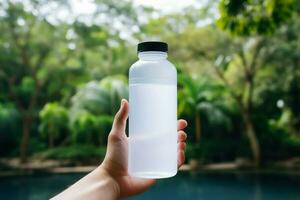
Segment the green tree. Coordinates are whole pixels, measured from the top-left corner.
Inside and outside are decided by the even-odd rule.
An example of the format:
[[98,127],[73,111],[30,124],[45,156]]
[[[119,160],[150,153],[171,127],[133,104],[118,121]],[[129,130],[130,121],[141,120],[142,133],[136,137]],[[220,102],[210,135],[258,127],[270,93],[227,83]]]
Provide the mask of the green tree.
[[107,77],[98,82],[94,81],[89,82],[81,87],[76,94],[72,97],[72,101],[71,112],[76,112],[79,110],[86,110],[95,115],[107,114],[108,115],[114,115],[117,111],[119,107],[120,99],[128,97],[128,91],[127,80],[125,76],[119,75]]
[[18,134],[20,130],[20,127],[15,124],[21,119],[17,110],[13,105],[0,103],[0,155],[2,156],[6,156],[14,152],[11,151],[16,147],[17,143]]
[[[300,57],[299,53],[300,49],[300,38],[299,33],[300,27],[299,18],[299,14],[295,14],[291,21],[286,25],[284,29],[279,30],[271,40],[270,42],[273,46],[272,55],[268,58],[269,62],[273,67],[273,72],[275,73],[270,74],[270,79],[272,80],[276,79],[276,87],[279,91],[283,91],[283,96],[277,98],[281,100],[285,103],[284,108],[291,111],[290,125],[289,130],[290,128],[295,135],[300,127],[300,111],[299,107],[300,97],[300,72],[299,68],[300,64]],[[284,79],[281,77],[286,77]],[[284,111],[282,114],[284,115]]]
[[114,76],[110,76],[103,78],[100,82],[94,81],[89,82],[81,87],[78,91],[72,98],[72,105],[70,109],[70,125],[73,135],[73,141],[84,141],[82,142],[93,141],[102,144],[108,133],[113,120],[112,116],[116,113],[119,108],[119,105],[122,98],[128,98],[128,91],[127,80],[125,76],[121,75],[116,75]]
[[[235,47],[239,51],[234,51],[230,54],[226,56],[220,55],[216,60],[216,65],[215,69],[217,74],[225,85],[229,90],[231,95],[237,103],[241,112],[245,126],[245,131],[248,138],[253,158],[257,166],[260,164],[260,159],[261,159],[259,142],[257,138],[257,134],[253,122],[252,117],[253,97],[255,82],[255,78],[257,74],[257,70],[262,67],[265,63],[262,62],[264,56],[261,54],[264,44],[263,40],[258,39],[253,41],[253,39],[243,44],[238,43]],[[230,77],[237,77],[235,78],[228,78]]]
[[232,0],[221,0],[219,5],[220,17],[218,21],[218,24],[222,29],[227,30],[236,35],[245,35],[247,36],[255,34],[259,35],[264,34],[271,34],[275,32],[279,26],[283,24],[289,20],[292,16],[293,12],[296,8],[297,1],[293,0]]
[[[260,152],[260,147],[256,131],[254,127],[252,116],[253,102],[253,96],[256,86],[256,78],[259,70],[266,66],[268,61],[264,58],[268,58],[272,53],[270,53],[270,46],[266,45],[267,38],[262,35],[270,35],[277,31],[281,25],[286,24],[291,18],[296,9],[297,2],[292,0],[286,1],[279,0],[261,1],[233,0],[231,1],[220,1],[220,13],[221,15],[218,23],[221,28],[230,32],[238,36],[250,36],[247,38],[241,39],[241,43],[236,47],[237,51],[232,51],[231,55],[220,56],[216,61],[216,72],[223,82],[230,90],[233,98],[235,99],[239,106],[243,117],[247,137],[248,137],[254,160],[257,166],[260,164],[261,157]],[[227,71],[234,71],[233,68],[241,74],[236,83],[232,83],[226,74],[231,73]],[[232,87],[232,84],[241,86],[237,93],[236,87]]]
[[217,126],[224,123],[227,128],[231,127],[231,121],[229,117],[225,114],[221,106],[222,104],[222,93],[224,94],[225,90],[222,86],[215,84],[208,84],[208,81],[204,79],[201,81],[197,79],[193,79],[185,75],[179,75],[179,83],[182,87],[178,93],[179,103],[179,107],[178,109],[179,115],[186,114],[193,117],[195,121],[194,123],[195,127],[195,138],[197,143],[200,143],[201,139],[202,127],[201,128],[202,122],[201,117],[205,118],[208,123],[207,126]]
[[107,138],[110,131],[111,126],[113,122],[113,117],[109,115],[95,115],[85,110],[81,110],[74,114],[76,115],[72,117],[72,120],[70,124],[70,128],[72,133],[72,142],[76,144],[92,144],[97,146],[106,144]]
[[[22,130],[22,138],[20,144],[20,157],[22,162],[26,162],[28,154],[28,147],[31,132],[37,131],[34,125],[38,117],[38,113],[47,101],[62,101],[63,104],[67,105],[70,98],[76,90],[76,86],[92,79],[98,80],[109,74],[114,74],[126,71],[126,65],[131,62],[132,52],[126,50],[129,46],[125,39],[121,39],[117,33],[124,30],[118,30],[114,27],[112,27],[110,21],[117,18],[122,20],[123,24],[133,24],[135,22],[135,13],[132,8],[130,2],[124,2],[120,3],[109,1],[96,1],[97,12],[90,16],[92,25],[74,17],[74,24],[66,23],[62,18],[53,23],[49,16],[55,17],[55,10],[51,10],[46,13],[39,11],[48,6],[47,2],[42,0],[25,2],[4,0],[0,2],[0,80],[1,93],[0,98],[5,102],[13,102],[21,116]],[[56,5],[66,8],[66,12],[69,12],[68,7],[69,1],[59,1]],[[98,18],[105,13],[105,20],[100,23],[92,20]]]
[[61,106],[57,103],[47,103],[44,107],[39,113],[40,119],[41,121],[39,126],[39,130],[42,136],[47,138],[48,136],[48,143],[50,148],[54,147],[55,143],[55,141],[64,133],[62,132],[67,132],[68,124],[68,112],[66,108],[62,106]]
[[22,123],[22,136],[20,150],[21,161],[24,162],[27,160],[27,153],[30,134],[33,122],[35,119],[38,108],[40,105],[40,98],[42,89],[45,85],[47,79],[45,67],[50,55],[54,53],[58,41],[62,41],[59,38],[60,34],[49,34],[53,32],[53,26],[44,19],[37,18],[33,13],[25,11],[23,4],[19,3],[13,3],[9,1],[5,1],[3,8],[1,9],[5,14],[0,17],[0,25],[1,36],[0,41],[2,45],[1,52],[0,70],[1,82],[9,96],[6,100],[13,101],[21,115]]

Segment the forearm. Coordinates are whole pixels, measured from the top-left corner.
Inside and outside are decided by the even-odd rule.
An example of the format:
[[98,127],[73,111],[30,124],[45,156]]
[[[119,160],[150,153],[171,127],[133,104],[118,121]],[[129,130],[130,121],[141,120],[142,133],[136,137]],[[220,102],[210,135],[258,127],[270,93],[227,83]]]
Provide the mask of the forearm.
[[99,167],[81,179],[73,185],[61,193],[56,196],[52,198],[52,200],[69,199],[82,199],[97,200],[101,199],[110,200],[114,200],[119,198],[119,187],[118,185],[110,175],[104,170],[100,167]]

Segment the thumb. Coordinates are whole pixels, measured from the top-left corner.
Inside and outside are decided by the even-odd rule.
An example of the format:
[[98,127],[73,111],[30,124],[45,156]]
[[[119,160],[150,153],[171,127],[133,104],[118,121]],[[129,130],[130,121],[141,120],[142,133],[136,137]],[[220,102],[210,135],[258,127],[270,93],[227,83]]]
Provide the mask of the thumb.
[[128,113],[129,109],[128,101],[124,99],[121,100],[121,105],[119,110],[116,114],[114,120],[112,130],[118,134],[119,133],[124,133],[125,131],[126,125],[126,121],[128,117]]

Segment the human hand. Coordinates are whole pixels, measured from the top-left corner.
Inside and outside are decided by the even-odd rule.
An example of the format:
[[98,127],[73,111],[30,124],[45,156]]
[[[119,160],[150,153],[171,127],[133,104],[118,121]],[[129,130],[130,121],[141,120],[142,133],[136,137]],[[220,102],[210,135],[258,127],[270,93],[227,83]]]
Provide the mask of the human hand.
[[[137,178],[129,176],[127,168],[128,164],[128,138],[125,133],[126,123],[128,116],[129,105],[127,101],[123,99],[121,103],[121,107],[115,117],[112,129],[109,135],[108,140],[107,152],[104,160],[99,169],[103,171],[111,177],[113,181],[115,181],[118,191],[120,197],[124,197],[134,195],[140,193],[144,191],[155,183],[155,179],[145,179]],[[187,122],[184,120],[178,120],[178,168],[184,163],[185,157],[185,149],[186,145],[185,141],[187,137],[186,133],[182,130],[187,126]]]
[[[140,193],[144,191],[156,182],[154,179],[143,179],[132,177],[130,177],[127,171],[128,155],[128,138],[125,133],[126,121],[128,117],[128,103],[126,100],[122,100],[120,109],[119,110],[115,117],[112,129],[109,135],[108,141],[107,152],[104,160],[101,165],[71,186],[51,199],[56,200],[64,200],[69,199],[76,200],[87,199],[91,200],[106,199],[116,199]],[[187,122],[184,120],[178,120],[178,168],[184,163],[185,157],[184,151],[186,146],[185,141],[187,136],[183,129],[187,126]]]

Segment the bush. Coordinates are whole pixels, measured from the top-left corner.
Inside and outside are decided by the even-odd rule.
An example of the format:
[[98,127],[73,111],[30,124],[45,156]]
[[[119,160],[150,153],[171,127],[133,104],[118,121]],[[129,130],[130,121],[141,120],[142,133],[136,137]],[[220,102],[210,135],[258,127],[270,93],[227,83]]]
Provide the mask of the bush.
[[57,103],[53,102],[55,103],[47,103],[40,112],[39,114],[41,122],[39,127],[39,131],[41,134],[43,138],[48,138],[48,142],[50,147],[54,146],[56,140],[61,137],[64,133],[68,132],[68,113],[67,109]]
[[91,159],[100,160],[104,158],[106,151],[106,147],[98,147],[91,145],[71,145],[73,146],[62,147],[58,147],[50,149],[40,153],[35,154],[34,158],[45,159],[66,160],[76,161],[83,162]]
[[107,139],[110,131],[112,127],[113,121],[113,116],[104,115],[102,116],[98,116],[96,120],[99,125],[98,126],[99,128],[97,133],[99,134],[98,141],[100,142],[96,145],[106,145],[107,143]]
[[70,125],[72,132],[72,139],[73,143],[80,144],[87,144],[102,145],[106,143],[107,137],[111,127],[113,121],[113,117],[111,116],[106,115],[100,116],[94,115],[87,111],[81,111],[77,113],[76,112],[76,116],[73,116],[73,118],[70,124]]
[[186,150],[186,154],[185,152],[186,157],[186,161],[188,162],[192,159],[199,159],[200,151],[200,146],[199,144],[195,144],[187,143]]
[[85,84],[80,88],[78,90],[71,100],[71,105],[69,115],[69,127],[72,133],[72,142],[75,144],[82,144],[105,145],[113,122],[113,115],[116,113],[120,106],[120,99],[128,97],[128,89],[127,78],[122,75],[116,75],[114,76],[108,76],[102,79],[100,82],[94,81],[89,82]]
[[264,161],[275,160],[280,160],[287,159],[291,157],[298,157],[300,154],[300,136],[298,135],[293,135],[288,132],[287,133],[287,129],[278,127],[276,124],[270,123],[268,129],[260,135],[260,142],[262,149],[262,156]]
[[104,78],[99,82],[95,81],[91,81],[87,83],[80,88],[78,90],[71,100],[71,111],[75,112],[84,110],[94,115],[113,115],[118,111],[120,104],[121,98],[128,98],[128,91],[127,78],[122,75],[117,75],[113,76],[108,76]]
[[0,156],[8,156],[12,154],[18,143],[18,135],[21,131],[21,127],[17,126],[18,123],[19,125],[20,117],[18,112],[13,105],[4,104],[0,104]]
[[235,142],[235,140],[223,138],[217,139],[219,138],[213,139],[204,138],[200,144],[188,144],[186,150],[186,160],[188,161],[191,159],[196,159],[201,161],[204,163],[220,162],[225,161],[231,161],[235,159],[238,146],[237,147],[238,143]]

